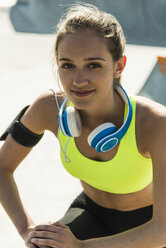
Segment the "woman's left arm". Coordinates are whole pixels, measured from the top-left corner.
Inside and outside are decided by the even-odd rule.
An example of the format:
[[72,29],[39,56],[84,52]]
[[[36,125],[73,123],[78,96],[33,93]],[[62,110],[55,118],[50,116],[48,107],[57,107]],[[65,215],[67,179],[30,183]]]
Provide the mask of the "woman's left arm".
[[[163,233],[162,223],[155,224],[152,220],[141,226],[137,227],[125,232],[111,236],[100,238],[92,239],[81,241],[76,238],[72,233],[68,227],[59,222],[55,223],[51,225],[42,225],[36,226],[32,232],[30,233],[29,238],[31,242],[38,246],[47,246],[51,248],[138,248],[142,247],[151,248],[160,248],[164,246],[166,242],[160,231],[161,229]],[[87,228],[88,231],[88,225]]]

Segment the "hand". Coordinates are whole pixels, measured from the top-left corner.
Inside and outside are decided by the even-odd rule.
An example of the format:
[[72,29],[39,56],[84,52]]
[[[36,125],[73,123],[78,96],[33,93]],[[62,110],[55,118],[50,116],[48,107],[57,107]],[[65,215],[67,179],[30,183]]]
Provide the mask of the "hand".
[[32,232],[29,235],[30,238],[32,243],[38,246],[47,246],[51,248],[82,248],[82,241],[78,240],[73,234],[69,228],[69,227],[59,222],[54,223],[49,225],[40,225],[36,226]]

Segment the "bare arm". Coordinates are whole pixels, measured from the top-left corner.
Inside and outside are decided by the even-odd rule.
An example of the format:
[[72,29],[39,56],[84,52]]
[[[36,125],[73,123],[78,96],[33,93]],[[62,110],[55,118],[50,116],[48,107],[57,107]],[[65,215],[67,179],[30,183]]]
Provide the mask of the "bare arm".
[[[13,177],[14,172],[19,165],[22,161],[28,154],[32,149],[18,144],[9,134],[7,138],[0,151],[0,201],[5,210],[17,229],[19,233],[24,239],[27,234],[27,230],[31,228],[34,224],[33,220],[30,217],[25,210],[21,201],[17,187]],[[41,95],[31,106],[24,115],[20,121],[30,130],[35,133],[39,134],[43,133],[46,129],[56,133],[57,129],[57,112],[55,100],[53,95],[50,91],[48,93]]]
[[8,135],[6,142],[5,142],[0,151],[0,200],[2,205],[16,227],[20,235],[22,236],[24,235],[24,231],[29,227],[34,224],[30,217],[26,214],[25,213],[23,206],[20,199],[17,187],[14,180],[13,175],[15,169],[18,165],[30,151],[31,150],[30,148],[26,148],[22,146],[17,143],[12,139],[11,135]]

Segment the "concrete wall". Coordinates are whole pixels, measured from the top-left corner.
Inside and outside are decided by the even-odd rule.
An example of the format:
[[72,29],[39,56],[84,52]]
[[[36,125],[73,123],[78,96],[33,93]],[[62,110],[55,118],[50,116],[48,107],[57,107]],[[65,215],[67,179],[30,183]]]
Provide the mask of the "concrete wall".
[[[122,26],[124,30],[127,39],[127,43],[132,44],[155,46],[161,47],[162,46],[166,46],[166,0],[117,0],[95,0],[91,1],[84,1],[93,4],[99,7],[99,8],[112,14],[118,19]],[[77,2],[73,0],[18,0],[17,4],[12,8],[10,14],[12,22],[16,31],[20,32],[41,33],[51,33],[55,31],[55,27],[60,17],[70,5]]]

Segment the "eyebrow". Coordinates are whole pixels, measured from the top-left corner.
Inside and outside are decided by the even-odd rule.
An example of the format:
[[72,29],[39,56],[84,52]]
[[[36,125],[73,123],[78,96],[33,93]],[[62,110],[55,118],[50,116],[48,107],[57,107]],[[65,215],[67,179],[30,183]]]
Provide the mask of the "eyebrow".
[[[107,61],[105,59],[98,57],[91,57],[89,58],[85,58],[84,61],[98,60]],[[61,58],[57,60],[62,61],[68,61],[72,62],[72,60],[67,58]]]

